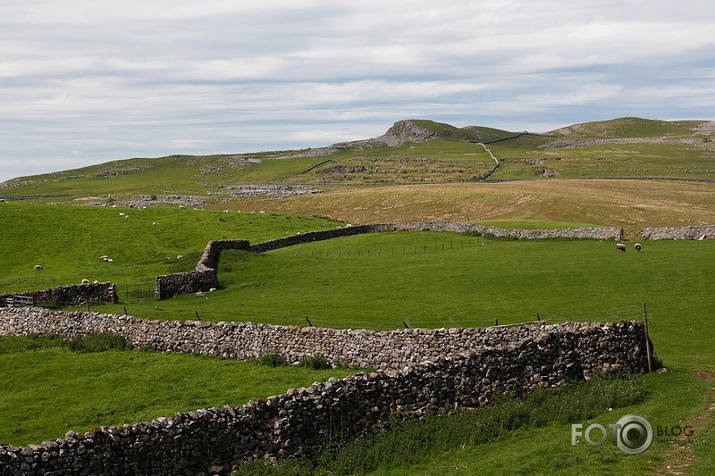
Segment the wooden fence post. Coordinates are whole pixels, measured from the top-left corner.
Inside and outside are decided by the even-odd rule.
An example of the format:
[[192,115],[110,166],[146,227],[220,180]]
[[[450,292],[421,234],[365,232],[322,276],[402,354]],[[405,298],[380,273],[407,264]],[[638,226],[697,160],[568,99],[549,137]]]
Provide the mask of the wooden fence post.
[[648,366],[648,372],[650,373],[653,371],[652,366],[652,358],[650,344],[648,324],[646,305],[646,303],[643,303],[643,315],[645,335],[645,341],[647,354]]

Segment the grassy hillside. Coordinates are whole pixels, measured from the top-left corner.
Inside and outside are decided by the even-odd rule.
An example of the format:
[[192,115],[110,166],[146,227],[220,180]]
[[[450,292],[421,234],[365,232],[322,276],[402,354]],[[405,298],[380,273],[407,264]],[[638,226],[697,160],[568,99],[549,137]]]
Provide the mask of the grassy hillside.
[[686,136],[691,135],[690,131],[702,121],[672,121],[652,120],[633,117],[625,117],[611,120],[578,124],[553,131],[557,135],[570,137],[591,138],[637,138],[671,136]]
[[174,156],[151,159],[128,159],[69,171],[15,179],[5,183],[1,194],[7,197],[33,197],[38,200],[67,201],[84,197],[120,198],[144,195],[197,194],[214,201],[242,201],[226,187],[231,185],[269,183],[326,185],[403,184],[481,182],[494,165],[493,159],[475,141],[487,142],[502,164],[489,180],[576,178],[667,178],[715,180],[715,129],[698,127],[703,121],[668,122],[633,118],[621,118],[616,120],[573,125],[544,135],[524,134],[477,126],[459,128],[446,124],[423,120],[406,121],[394,147],[373,139],[315,149],[232,155],[197,156]]

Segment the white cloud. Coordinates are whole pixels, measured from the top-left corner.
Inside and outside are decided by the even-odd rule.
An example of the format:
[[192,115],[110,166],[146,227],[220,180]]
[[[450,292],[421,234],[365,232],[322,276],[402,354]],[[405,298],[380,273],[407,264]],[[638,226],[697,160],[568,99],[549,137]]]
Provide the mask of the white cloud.
[[424,0],[369,0],[349,3],[327,0],[237,2],[229,0],[183,1],[27,0],[23,2],[0,1],[0,131],[0,179],[136,156],[157,156],[175,153],[220,153],[318,146],[382,134],[396,119],[427,118],[463,126],[472,124],[523,130],[547,130],[577,122],[638,114],[654,118],[710,118],[714,103],[715,49],[715,13],[709,0],[684,0],[677,2],[586,0],[581,2],[508,0],[454,1],[447,6]]

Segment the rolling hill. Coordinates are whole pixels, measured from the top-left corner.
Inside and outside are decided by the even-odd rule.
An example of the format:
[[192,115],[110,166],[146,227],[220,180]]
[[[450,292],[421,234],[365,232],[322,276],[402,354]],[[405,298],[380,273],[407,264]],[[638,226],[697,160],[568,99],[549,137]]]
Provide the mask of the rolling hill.
[[507,131],[480,126],[459,127],[427,120],[400,120],[379,137],[311,149],[255,153],[127,159],[61,172],[13,179],[0,184],[0,196],[7,200],[24,199],[36,202],[130,206],[179,206],[316,215],[352,222],[439,219],[470,221],[546,222],[620,226],[637,233],[639,227],[715,223],[712,184],[715,179],[715,123],[706,121],[661,121],[627,117],[613,120],[578,124],[541,134]]

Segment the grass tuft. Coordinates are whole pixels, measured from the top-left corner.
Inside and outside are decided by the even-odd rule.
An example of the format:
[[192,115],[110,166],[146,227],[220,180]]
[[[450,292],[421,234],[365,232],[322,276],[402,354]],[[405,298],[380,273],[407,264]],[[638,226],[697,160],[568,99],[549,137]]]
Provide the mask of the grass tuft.
[[125,337],[117,334],[103,333],[92,333],[85,336],[79,336],[68,340],[67,345],[69,349],[75,352],[89,353],[98,352],[104,352],[112,350],[127,350],[131,348]]
[[286,358],[281,354],[276,352],[263,355],[256,359],[257,363],[274,368],[277,367],[287,366],[288,362]]
[[307,368],[315,370],[321,370],[333,368],[324,355],[317,354],[315,354],[317,355],[303,357],[298,365],[301,367]]

